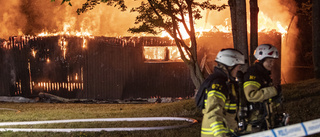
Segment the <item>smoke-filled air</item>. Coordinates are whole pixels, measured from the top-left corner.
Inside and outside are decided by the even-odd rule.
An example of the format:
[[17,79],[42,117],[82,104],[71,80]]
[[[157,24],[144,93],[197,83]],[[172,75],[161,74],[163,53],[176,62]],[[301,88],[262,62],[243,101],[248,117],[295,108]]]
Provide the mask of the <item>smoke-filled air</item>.
[[[130,13],[130,8],[139,6],[141,1],[124,1],[128,7],[127,11],[122,12],[116,7],[108,6],[105,4],[99,4],[94,9],[80,15],[76,13],[77,8],[81,7],[86,0],[72,1],[72,7],[67,4],[60,5],[60,1],[52,2],[49,0],[14,0],[8,1],[4,0],[0,0],[3,5],[0,11],[0,23],[1,27],[0,32],[0,38],[6,39],[10,36],[19,35],[37,35],[41,33],[55,33],[63,31],[66,32],[87,32],[96,36],[125,36],[134,35],[127,32],[128,28],[134,26],[135,17],[138,13]],[[259,15],[259,31],[275,29],[280,32],[286,32],[295,11],[295,2],[292,0],[281,1],[283,0],[258,0],[260,10]],[[196,22],[196,28],[200,31],[218,29],[221,31],[231,31],[231,22],[229,9],[228,8],[222,11],[203,11],[202,14],[203,18]],[[227,4],[227,0],[223,0],[219,1],[211,1],[219,5],[223,4]],[[294,23],[291,27],[290,29],[294,29]],[[249,12],[249,4],[247,7]]]
[[[0,38],[8,39],[9,36],[24,35],[37,35],[43,33],[72,32],[87,32],[93,35],[100,36],[115,36],[132,35],[127,32],[129,27],[133,27],[135,17],[138,13],[130,13],[129,10],[122,12],[116,7],[108,6],[104,4],[97,5],[96,8],[83,14],[79,15],[76,12],[77,8],[81,7],[86,0],[72,1],[72,7],[67,4],[60,5],[61,1],[52,2],[49,0],[11,0],[13,1],[0,0],[2,7],[0,10],[0,29]],[[132,6],[139,6],[140,2],[134,1],[125,1],[129,8]]]

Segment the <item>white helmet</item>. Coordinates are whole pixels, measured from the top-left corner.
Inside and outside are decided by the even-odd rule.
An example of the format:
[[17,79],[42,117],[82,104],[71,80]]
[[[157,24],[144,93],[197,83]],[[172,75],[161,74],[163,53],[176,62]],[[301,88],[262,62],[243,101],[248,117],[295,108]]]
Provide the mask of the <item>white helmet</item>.
[[258,60],[263,60],[265,58],[279,58],[279,54],[277,48],[270,44],[261,44],[263,45],[259,45],[256,49],[254,53],[255,58]]
[[243,54],[239,51],[235,49],[222,49],[217,55],[217,56],[215,60],[215,61],[223,64],[227,66],[234,66],[240,64],[245,64],[245,58]]

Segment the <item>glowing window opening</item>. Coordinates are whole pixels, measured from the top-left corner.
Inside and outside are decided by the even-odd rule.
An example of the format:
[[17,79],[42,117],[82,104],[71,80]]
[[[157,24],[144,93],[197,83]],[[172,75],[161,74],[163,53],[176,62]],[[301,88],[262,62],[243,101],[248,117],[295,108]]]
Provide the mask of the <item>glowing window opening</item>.
[[145,61],[146,63],[159,62],[183,62],[183,60],[182,60],[179,52],[177,47],[175,46],[144,46],[144,52],[143,50]]

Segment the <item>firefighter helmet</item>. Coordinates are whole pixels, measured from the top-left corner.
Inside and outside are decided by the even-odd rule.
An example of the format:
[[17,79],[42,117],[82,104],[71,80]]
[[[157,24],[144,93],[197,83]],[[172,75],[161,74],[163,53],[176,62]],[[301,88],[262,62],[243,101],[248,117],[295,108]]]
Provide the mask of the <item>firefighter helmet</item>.
[[275,59],[279,58],[279,53],[277,49],[277,48],[270,44],[261,44],[263,45],[259,45],[256,49],[254,53],[255,58],[258,60],[262,60],[266,58],[275,58]]
[[215,61],[219,63],[221,63],[227,66],[234,66],[240,64],[245,64],[245,58],[243,54],[239,51],[235,49],[227,48],[229,49],[223,49],[218,53],[216,58]]

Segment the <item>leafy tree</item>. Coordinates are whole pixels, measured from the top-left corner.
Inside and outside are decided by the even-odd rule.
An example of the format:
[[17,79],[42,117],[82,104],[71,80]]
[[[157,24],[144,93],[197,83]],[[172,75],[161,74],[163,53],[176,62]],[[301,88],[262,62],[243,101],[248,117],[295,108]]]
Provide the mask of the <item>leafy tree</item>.
[[[141,2],[141,6],[131,9],[132,12],[138,12],[139,14],[136,18],[135,24],[139,25],[133,28],[129,28],[129,32],[136,33],[145,32],[153,34],[158,34],[164,30],[173,38],[180,53],[182,59],[190,70],[191,78],[197,90],[204,79],[204,77],[200,69],[197,59],[197,49],[196,34],[194,26],[196,20],[201,18],[201,10],[207,9],[208,10],[217,10],[219,11],[225,9],[227,5],[218,6],[209,2],[211,0],[207,0],[203,2],[196,2],[193,0],[149,0]],[[120,9],[125,10],[126,8],[123,0],[88,0],[82,7],[77,10],[79,14],[89,10],[93,9],[95,5],[99,4],[102,2],[109,4],[107,5],[119,6]],[[187,41],[182,38],[182,34],[181,29],[185,29],[188,34],[190,38],[190,45],[187,44]],[[65,2],[70,2],[70,0],[63,0],[62,4]]]
[[[149,0],[146,2],[142,2],[140,6],[131,10],[134,12],[139,12],[139,14],[136,18],[136,23],[140,26],[133,28],[128,29],[133,33],[146,32],[154,34],[158,34],[164,30],[173,38],[179,50],[182,59],[188,67],[190,71],[192,80],[197,90],[204,79],[204,77],[200,69],[197,59],[197,48],[196,35],[194,25],[195,20],[202,18],[200,9],[218,10],[219,11],[225,8],[227,5],[218,6],[213,4],[211,4],[209,0],[201,3],[190,0]],[[190,38],[190,44],[189,46],[183,38],[182,39],[181,29],[184,29],[188,34]]]
[[[105,3],[110,6],[114,6],[117,7],[123,11],[127,9],[126,5],[124,4],[124,0],[87,0],[87,2],[85,2],[82,6],[82,7],[77,9],[77,13],[80,14],[85,12],[89,10],[91,10],[97,5],[101,3]],[[62,0],[61,5],[65,3],[68,3],[68,5],[72,6],[71,1],[72,0]],[[55,2],[55,0],[51,0],[51,2]]]

